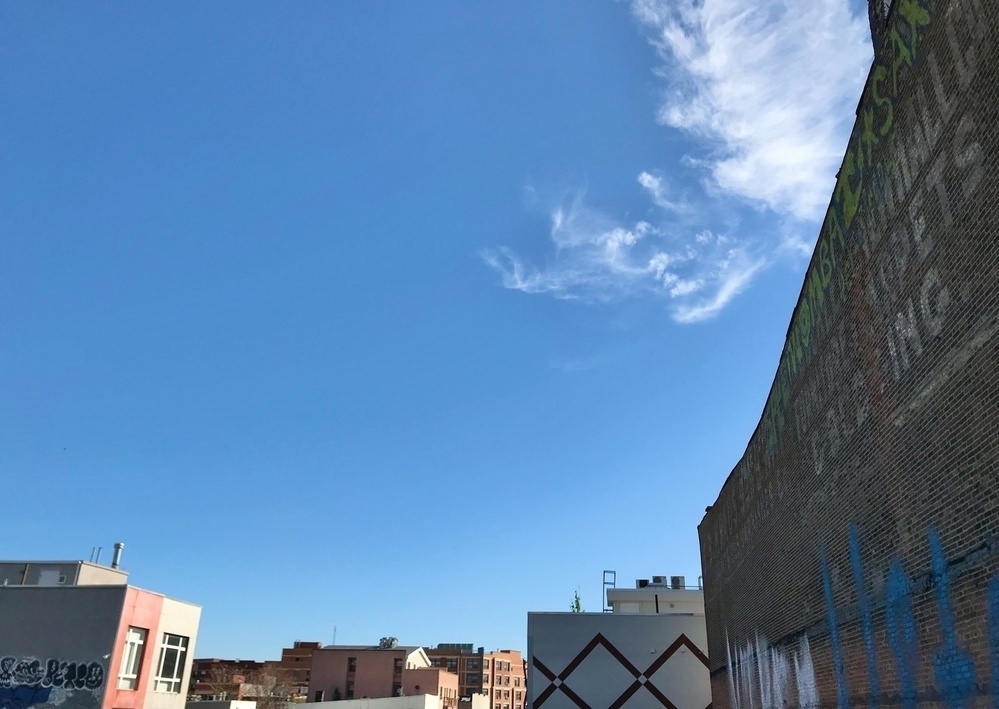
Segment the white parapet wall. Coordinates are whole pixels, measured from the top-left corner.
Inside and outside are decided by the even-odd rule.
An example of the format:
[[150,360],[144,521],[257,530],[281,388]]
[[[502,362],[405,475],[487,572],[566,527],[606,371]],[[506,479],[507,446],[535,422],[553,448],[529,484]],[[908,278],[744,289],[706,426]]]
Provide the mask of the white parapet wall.
[[331,701],[289,704],[294,709],[441,709],[441,700],[435,695],[422,694],[408,696],[381,698],[362,698]]
[[576,709],[580,706],[602,709],[614,706],[623,709],[648,709],[658,707],[674,707],[678,709],[706,709],[711,702],[705,623],[704,616],[690,614],[632,615],[593,613],[528,613],[528,707],[535,709]]
[[257,703],[251,700],[221,700],[219,701],[190,701],[186,702],[185,709],[256,709]]

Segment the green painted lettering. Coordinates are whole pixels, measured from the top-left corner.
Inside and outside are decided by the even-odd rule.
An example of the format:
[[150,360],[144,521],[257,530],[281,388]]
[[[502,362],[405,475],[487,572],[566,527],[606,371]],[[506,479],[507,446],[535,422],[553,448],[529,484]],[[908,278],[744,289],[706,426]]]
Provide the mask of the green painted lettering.
[[808,297],[810,304],[810,309],[813,315],[813,319],[817,318],[819,312],[825,300],[825,292],[821,284],[820,279],[816,274],[812,274],[808,281]]
[[877,142],[877,137],[874,130],[873,123],[873,109],[870,107],[866,107],[860,116],[860,120],[862,127],[859,140],[858,161],[861,168],[864,169],[873,164],[873,149]]
[[917,0],[901,0],[897,11],[898,15],[905,19],[909,27],[910,42],[909,51],[911,57],[917,57],[917,41],[920,34],[920,29],[929,24],[930,18],[928,10],[921,5]]
[[[856,167],[855,150],[852,146],[847,153],[840,171],[835,191],[842,208],[842,217],[844,225],[848,229],[856,213],[863,184],[863,175]],[[852,178],[856,176],[856,185],[852,184]]]
[[892,89],[894,95],[898,95],[898,75],[899,69],[903,66],[908,66],[912,64],[912,55],[908,45],[895,28],[891,28],[887,35],[887,43],[891,52]]
[[819,244],[819,273],[823,288],[825,289],[831,281],[834,270],[834,262],[828,239],[822,239]]
[[883,112],[884,117],[877,129],[878,135],[882,137],[887,135],[893,124],[893,104],[890,98],[884,95],[884,83],[888,76],[888,71],[886,67],[882,65],[878,65],[873,69],[872,88],[873,101]]

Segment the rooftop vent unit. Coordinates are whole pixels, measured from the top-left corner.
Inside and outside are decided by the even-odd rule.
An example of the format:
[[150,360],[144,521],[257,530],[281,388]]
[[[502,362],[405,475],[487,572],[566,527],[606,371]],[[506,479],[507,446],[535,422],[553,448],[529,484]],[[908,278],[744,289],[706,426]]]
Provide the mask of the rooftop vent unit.
[[649,579],[636,579],[636,589],[645,588],[649,586]]
[[667,585],[667,576],[653,576],[652,578],[651,585],[658,586],[663,586]]
[[670,588],[677,590],[681,590],[685,588],[685,577],[681,576],[670,576]]

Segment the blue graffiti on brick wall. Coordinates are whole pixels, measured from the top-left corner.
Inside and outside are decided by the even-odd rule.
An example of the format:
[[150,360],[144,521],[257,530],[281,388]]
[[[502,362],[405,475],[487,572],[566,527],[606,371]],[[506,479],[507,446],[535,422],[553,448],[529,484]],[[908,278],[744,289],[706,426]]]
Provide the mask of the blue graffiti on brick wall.
[[[974,660],[958,636],[951,593],[951,575],[958,573],[954,565],[967,563],[967,558],[948,563],[938,532],[930,529],[927,540],[931,561],[928,573],[912,578],[897,557],[889,561],[883,595],[868,594],[861,552],[861,537],[855,524],[849,528],[849,560],[856,597],[854,608],[838,608],[835,603],[832,576],[824,546],[819,548],[822,587],[838,709],[857,707],[856,699],[851,697],[840,630],[841,624],[856,621],[863,636],[870,707],[897,703],[901,709],[916,709],[920,701],[938,701],[949,709],[968,709],[985,690],[991,694],[993,708],[999,709],[999,576],[989,581],[985,597],[985,626],[989,655],[991,678],[987,688],[979,685]],[[728,684],[733,709],[780,709],[791,706],[795,682],[798,689],[798,708],[807,709],[833,706],[831,700],[820,700],[809,645],[808,632],[793,634],[773,648],[759,634],[736,651],[726,637]],[[914,594],[932,591],[940,634],[938,648],[932,651],[933,681],[936,687],[920,696],[917,680],[921,657],[920,640],[914,610]],[[885,696],[879,674],[873,619],[883,611],[885,636],[897,677],[897,696]]]
[[929,537],[932,562],[932,570],[935,584],[943,646],[934,656],[934,671],[937,685],[943,692],[948,705],[953,709],[961,709],[977,692],[977,688],[974,664],[969,653],[958,646],[958,644],[950,598],[947,565],[937,531],[931,531]]
[[916,672],[918,656],[918,641],[912,605],[910,579],[905,573],[900,561],[896,559],[890,563],[887,586],[886,611],[887,636],[889,645],[899,677],[902,709],[915,709],[917,700]]
[[841,647],[838,631],[837,611],[833,602],[832,587],[824,549],[821,553],[821,561],[823,581],[823,590],[827,608],[829,626],[833,651],[833,658],[837,681],[838,709],[849,709],[850,706]]
[[865,643],[865,652],[870,688],[870,704],[872,709],[877,706],[877,699],[880,695],[880,684],[876,664],[876,656],[873,638],[871,605],[865,589],[863,570],[860,553],[859,534],[855,525],[850,530],[849,541],[851,566],[858,597],[858,606],[860,611]]
[[70,692],[79,691],[92,693],[104,686],[105,670],[102,664],[96,661],[86,662],[69,661],[53,658],[43,661],[34,657],[19,657],[6,656],[0,658],[0,709],[27,709],[35,705],[48,704],[59,705],[65,703]]
[[[963,709],[971,705],[979,692],[975,665],[970,653],[959,644],[951,598],[948,565],[937,530],[929,530],[928,541],[931,559],[930,577],[935,596],[942,644],[933,656],[934,679],[937,690],[949,709]],[[899,560],[893,559],[889,565],[885,597],[885,612],[887,638],[899,680],[901,709],[915,709],[918,697],[916,670],[919,660],[919,647],[912,598],[912,581]],[[850,558],[858,601],[857,608],[866,651],[871,707],[880,704],[880,684],[874,650],[871,604],[866,592],[860,550],[860,540],[856,525],[851,525],[849,536]],[[840,706],[849,705],[846,679],[842,670],[842,652],[827,563],[823,553],[821,562],[833,657],[836,668]],[[988,637],[991,650],[992,692],[995,706],[999,708],[999,694],[996,690],[999,679],[999,577],[990,583],[988,594]]]
[[997,707],[999,707],[999,578],[993,578],[989,584],[987,593],[988,637],[989,646],[991,650],[991,684],[990,689]]

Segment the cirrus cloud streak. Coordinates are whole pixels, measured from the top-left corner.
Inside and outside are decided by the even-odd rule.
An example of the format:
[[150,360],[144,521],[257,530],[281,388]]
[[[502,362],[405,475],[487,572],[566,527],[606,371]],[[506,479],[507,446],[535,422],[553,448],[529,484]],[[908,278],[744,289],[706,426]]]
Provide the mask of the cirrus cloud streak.
[[[667,129],[677,131],[687,139],[686,150],[669,170],[645,170],[637,176],[638,185],[651,204],[649,218],[629,221],[587,204],[581,192],[549,212],[551,256],[543,267],[532,265],[506,246],[482,252],[483,260],[500,274],[505,288],[588,303],[649,294],[665,299],[676,323],[696,323],[716,316],[770,265],[789,256],[798,262],[810,254],[854,118],[853,111],[872,59],[866,17],[851,11],[850,0],[761,0],[747,5],[743,0],[632,0],[630,8],[659,60],[653,71],[664,83],[656,119]],[[675,184],[684,184],[684,194],[676,194]]]

